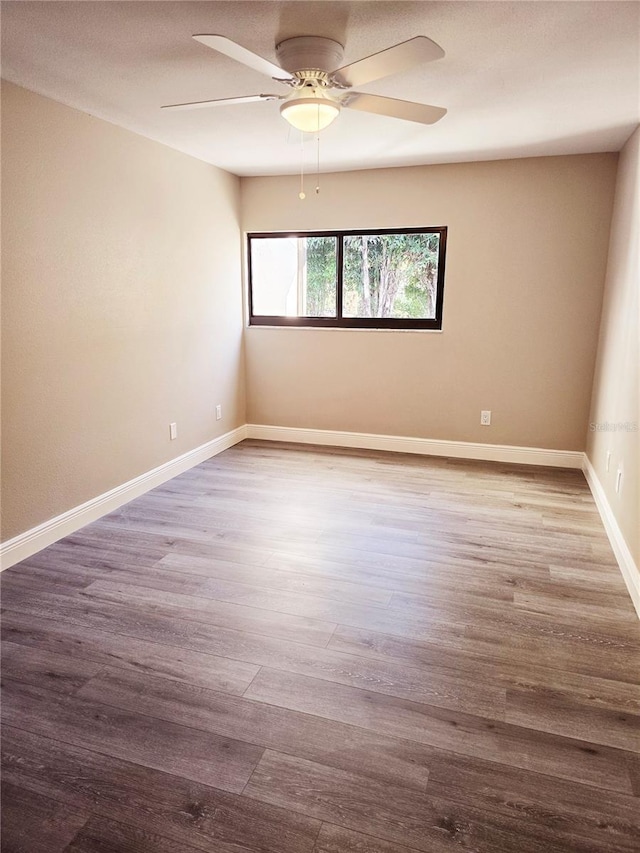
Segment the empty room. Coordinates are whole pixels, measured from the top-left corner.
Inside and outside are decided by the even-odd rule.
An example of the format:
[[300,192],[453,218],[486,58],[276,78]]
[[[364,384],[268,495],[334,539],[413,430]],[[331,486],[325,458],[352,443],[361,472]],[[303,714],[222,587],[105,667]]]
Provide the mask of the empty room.
[[640,2],[327,2],[8,2],[1,2],[2,498],[0,613],[2,632],[2,853],[636,853],[640,848],[640,253]]

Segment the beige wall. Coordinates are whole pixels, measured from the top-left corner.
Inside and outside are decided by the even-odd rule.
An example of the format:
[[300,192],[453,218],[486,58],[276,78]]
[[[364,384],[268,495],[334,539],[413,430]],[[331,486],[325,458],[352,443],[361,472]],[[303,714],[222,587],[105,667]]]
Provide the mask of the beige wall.
[[[584,450],[597,339],[617,160],[615,153],[339,173],[323,176],[320,196],[309,190],[306,201],[298,200],[298,177],[242,178],[242,226],[245,231],[443,225],[449,226],[443,333],[249,328],[246,335],[248,420],[255,423],[574,450]],[[480,409],[493,410],[492,427],[480,427]]]
[[[3,540],[100,494],[245,422],[237,178],[188,156],[14,86],[2,84],[2,244]],[[169,441],[169,422],[178,422],[178,440]],[[215,403],[222,403],[224,420],[215,422]]]
[[[627,143],[620,156],[598,350],[587,444],[587,452],[636,564],[640,567],[640,503],[639,494],[640,464],[640,373],[639,369],[640,255],[640,127]],[[635,425],[636,431],[616,428],[602,430],[592,429],[591,425],[607,425],[628,424]],[[615,491],[616,474],[620,466],[624,472],[620,494]],[[606,471],[606,456],[611,451],[610,470]]]

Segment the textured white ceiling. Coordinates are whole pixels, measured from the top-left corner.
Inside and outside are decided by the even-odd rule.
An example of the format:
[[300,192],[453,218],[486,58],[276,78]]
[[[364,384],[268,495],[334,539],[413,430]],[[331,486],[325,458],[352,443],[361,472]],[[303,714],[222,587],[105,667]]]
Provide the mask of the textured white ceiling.
[[[24,2],[2,2],[2,76],[29,89],[129,129],[241,175],[294,173],[299,170],[300,140],[279,115],[277,101],[190,112],[160,112],[160,104],[289,90],[190,39],[193,33],[221,33],[275,62],[275,43],[296,35],[322,35],[345,44],[345,64],[417,35],[429,36],[446,50],[445,59],[362,87],[363,91],[443,106],[450,112],[439,124],[430,127],[347,110],[322,134],[321,153],[323,171],[543,155],[619,150],[640,120],[639,67],[640,2],[456,2],[368,2],[243,2]],[[307,161],[316,161],[313,145],[306,145]]]

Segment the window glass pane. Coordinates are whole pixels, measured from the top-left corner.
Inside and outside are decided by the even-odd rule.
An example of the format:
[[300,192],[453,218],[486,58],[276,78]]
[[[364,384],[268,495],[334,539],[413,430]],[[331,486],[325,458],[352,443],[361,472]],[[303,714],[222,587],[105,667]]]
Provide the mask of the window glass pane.
[[336,274],[337,242],[335,237],[275,237],[271,238],[254,238],[250,240],[253,315],[279,316],[336,317]]
[[436,297],[438,269],[439,234],[425,233],[421,234],[395,234],[387,235],[364,234],[344,237],[343,310],[343,316],[354,318],[381,318],[430,319],[436,316]]

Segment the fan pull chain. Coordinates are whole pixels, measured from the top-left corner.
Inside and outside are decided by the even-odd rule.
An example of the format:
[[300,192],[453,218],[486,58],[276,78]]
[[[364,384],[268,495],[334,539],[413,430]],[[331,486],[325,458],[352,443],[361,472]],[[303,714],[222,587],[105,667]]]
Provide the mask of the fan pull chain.
[[303,201],[306,197],[304,190],[304,134],[305,133],[301,132],[300,137],[300,153],[301,157],[300,176],[300,186],[299,199]]
[[317,159],[316,184],[315,191],[318,195],[320,192],[320,134],[318,131],[317,140]]

